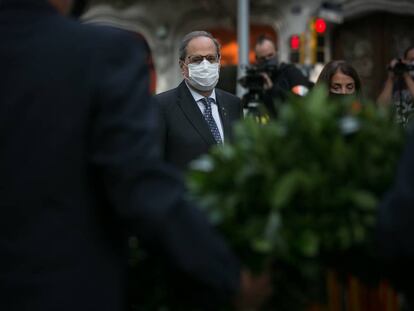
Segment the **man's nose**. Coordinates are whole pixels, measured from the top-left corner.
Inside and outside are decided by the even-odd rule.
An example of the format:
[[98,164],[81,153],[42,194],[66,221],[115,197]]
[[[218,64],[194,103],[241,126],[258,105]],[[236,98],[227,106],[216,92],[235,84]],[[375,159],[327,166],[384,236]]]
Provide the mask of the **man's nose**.
[[204,69],[207,69],[209,64],[210,64],[208,60],[204,57],[202,62]]

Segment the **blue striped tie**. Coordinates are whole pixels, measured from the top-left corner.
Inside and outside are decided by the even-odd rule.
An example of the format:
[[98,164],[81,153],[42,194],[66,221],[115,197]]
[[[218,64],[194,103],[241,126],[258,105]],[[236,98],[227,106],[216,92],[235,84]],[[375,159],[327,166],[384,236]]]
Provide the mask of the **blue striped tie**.
[[213,117],[212,112],[211,104],[215,102],[214,99],[209,97],[210,98],[203,98],[200,100],[204,105],[204,110],[203,115],[217,144],[221,144],[222,143],[222,139],[219,130],[215,121]]

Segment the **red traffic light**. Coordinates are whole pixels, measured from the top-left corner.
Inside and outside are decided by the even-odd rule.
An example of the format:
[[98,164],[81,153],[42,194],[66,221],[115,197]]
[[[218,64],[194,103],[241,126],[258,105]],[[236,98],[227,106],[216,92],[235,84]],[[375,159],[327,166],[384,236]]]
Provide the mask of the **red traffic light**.
[[299,35],[292,35],[290,39],[290,48],[294,50],[295,50],[299,49],[300,45],[300,39]]
[[326,24],[325,20],[321,18],[317,18],[315,21],[314,26],[316,32],[320,34],[323,34],[326,30],[327,25]]

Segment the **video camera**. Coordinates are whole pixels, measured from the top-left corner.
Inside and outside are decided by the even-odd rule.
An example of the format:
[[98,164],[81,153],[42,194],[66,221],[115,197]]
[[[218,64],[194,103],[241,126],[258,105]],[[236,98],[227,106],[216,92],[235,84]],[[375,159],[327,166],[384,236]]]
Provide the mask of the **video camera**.
[[273,60],[268,60],[268,61],[255,65],[247,67],[245,76],[239,79],[240,85],[247,89],[251,92],[260,92],[264,90],[264,85],[265,81],[263,76],[263,72],[268,75],[271,80],[277,72],[278,68],[277,62]]
[[[293,65],[282,63],[279,64],[276,59],[272,58],[264,62],[251,66],[246,69],[246,75],[237,81],[248,91],[242,96],[242,104],[247,114],[261,117],[265,115],[271,118],[277,117],[279,108],[286,101],[288,94],[295,94],[299,96],[304,96],[308,91],[309,86],[301,76],[295,75],[291,76],[288,83],[286,73],[293,68]],[[273,83],[272,90],[265,90],[265,82],[264,74],[266,74]],[[289,90],[288,84],[293,84]]]
[[238,80],[239,84],[249,91],[242,97],[242,104],[247,114],[248,114],[254,117],[258,120],[266,119],[268,114],[274,115],[274,108],[266,106],[266,101],[264,100],[265,92],[265,79],[262,74],[267,74],[270,79],[272,79],[278,74],[278,62],[272,59],[267,61],[247,67],[245,76]]
[[407,72],[414,71],[414,65],[409,64],[405,64],[400,58],[398,61],[393,67],[389,68],[395,75],[400,76]]

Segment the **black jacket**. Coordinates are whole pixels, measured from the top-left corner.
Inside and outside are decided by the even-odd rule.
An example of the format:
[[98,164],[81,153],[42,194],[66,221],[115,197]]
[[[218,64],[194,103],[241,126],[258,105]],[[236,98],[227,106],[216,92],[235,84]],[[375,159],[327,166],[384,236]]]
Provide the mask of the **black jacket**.
[[278,110],[278,105],[279,105],[286,101],[290,94],[292,94],[292,88],[296,86],[303,86],[307,88],[311,88],[311,84],[309,81],[295,65],[291,64],[284,63],[280,63],[275,71],[271,74],[271,78],[273,83],[273,87],[269,90],[264,92],[263,101],[271,116],[277,116]]
[[148,53],[146,44],[135,37],[115,29],[82,25],[64,18],[42,0],[1,0],[0,5],[0,75],[0,310],[14,311],[99,310],[117,311],[126,308],[125,293],[127,258],[127,236],[134,233],[145,243],[150,244],[188,275],[213,289],[215,297],[228,298],[237,290],[239,274],[238,263],[218,236],[214,233],[198,210],[190,206],[182,199],[183,186],[176,173],[161,162],[156,130],[158,113],[150,101],[147,62]]
[[378,225],[378,244],[382,262],[385,265],[384,270],[395,284],[405,295],[410,305],[407,310],[414,310],[414,286],[413,282],[414,276],[414,188],[414,135],[411,134],[400,161],[395,181],[392,187],[385,197],[379,208]]

